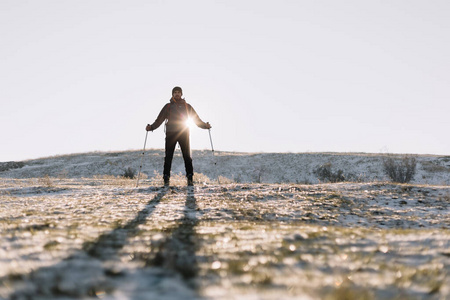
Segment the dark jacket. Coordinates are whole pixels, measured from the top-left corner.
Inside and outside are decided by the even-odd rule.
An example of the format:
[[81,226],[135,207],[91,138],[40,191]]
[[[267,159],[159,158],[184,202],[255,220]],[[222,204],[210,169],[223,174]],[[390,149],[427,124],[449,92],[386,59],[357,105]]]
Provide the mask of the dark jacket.
[[172,98],[163,108],[155,121],[151,126],[152,131],[156,129],[166,120],[166,132],[177,132],[186,130],[188,128],[186,122],[189,116],[193,120],[196,125],[201,128],[206,129],[208,128],[205,122],[200,119],[193,107],[189,104],[183,99],[176,101]]

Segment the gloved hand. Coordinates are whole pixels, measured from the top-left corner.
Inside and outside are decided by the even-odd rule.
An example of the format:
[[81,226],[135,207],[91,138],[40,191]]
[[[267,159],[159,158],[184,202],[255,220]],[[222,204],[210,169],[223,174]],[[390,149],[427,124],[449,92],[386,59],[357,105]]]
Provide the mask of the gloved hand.
[[146,131],[153,131],[153,130],[150,124],[147,124],[146,129]]

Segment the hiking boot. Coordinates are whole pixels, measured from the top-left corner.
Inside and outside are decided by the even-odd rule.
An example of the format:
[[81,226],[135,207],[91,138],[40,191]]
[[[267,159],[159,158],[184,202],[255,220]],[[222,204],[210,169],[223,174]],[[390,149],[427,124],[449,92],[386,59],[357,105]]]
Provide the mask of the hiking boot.
[[193,177],[192,175],[188,175],[187,178],[187,184],[188,186],[192,186],[194,185],[193,181]]
[[164,186],[167,186],[165,187],[169,186],[170,182],[170,177],[169,176],[165,176],[163,177],[164,181]]

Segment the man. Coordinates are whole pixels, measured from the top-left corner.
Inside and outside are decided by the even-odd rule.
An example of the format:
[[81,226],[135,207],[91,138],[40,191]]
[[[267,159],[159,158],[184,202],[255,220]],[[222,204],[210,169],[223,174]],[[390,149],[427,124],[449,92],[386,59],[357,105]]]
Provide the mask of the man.
[[146,131],[152,131],[158,128],[165,119],[166,121],[165,130],[166,134],[165,149],[165,156],[163,176],[165,186],[169,185],[172,161],[176,144],[179,143],[182,153],[185,165],[187,181],[189,186],[193,186],[193,168],[190,147],[189,129],[187,123],[188,118],[191,118],[198,127],[205,129],[210,129],[211,125],[202,121],[197,114],[191,105],[186,102],[185,99],[181,98],[183,94],[181,87],[174,87],[172,91],[172,97],[169,102],[164,106],[154,123],[146,126]]

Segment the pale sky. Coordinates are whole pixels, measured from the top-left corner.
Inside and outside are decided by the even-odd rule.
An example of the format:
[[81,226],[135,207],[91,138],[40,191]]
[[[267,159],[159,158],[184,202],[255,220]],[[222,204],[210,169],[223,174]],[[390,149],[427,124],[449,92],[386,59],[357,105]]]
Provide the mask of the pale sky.
[[[217,151],[267,152],[363,152],[382,153],[450,154],[450,1],[380,0],[376,1],[296,0],[193,0],[187,1],[139,0],[0,0],[0,126],[1,134],[0,161],[20,160],[80,152],[142,149],[145,136],[145,125],[154,121],[176,85],[182,87],[186,99],[196,110],[202,119],[211,123],[214,146]],[[208,131],[197,128],[191,132],[191,148],[211,150]],[[164,130],[163,126],[148,135],[147,148],[164,148]]]

